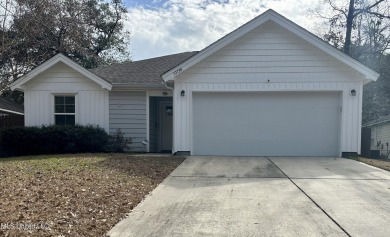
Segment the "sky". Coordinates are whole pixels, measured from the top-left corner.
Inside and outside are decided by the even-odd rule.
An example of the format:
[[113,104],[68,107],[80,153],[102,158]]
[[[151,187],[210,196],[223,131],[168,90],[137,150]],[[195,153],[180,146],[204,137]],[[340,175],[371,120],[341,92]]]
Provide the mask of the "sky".
[[262,13],[271,8],[301,26],[315,33],[313,21],[309,19],[307,13],[309,9],[314,7],[320,0],[123,0],[128,10],[128,18],[125,22],[125,27],[131,34],[130,48],[132,53],[132,60],[139,60],[171,54],[189,51],[197,51],[202,49]]

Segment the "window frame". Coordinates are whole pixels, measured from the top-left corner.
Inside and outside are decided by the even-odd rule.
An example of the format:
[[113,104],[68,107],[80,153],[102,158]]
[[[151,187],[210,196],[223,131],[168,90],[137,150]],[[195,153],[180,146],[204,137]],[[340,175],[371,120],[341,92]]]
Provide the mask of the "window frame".
[[[78,93],[53,93],[52,96],[51,104],[52,112],[52,124],[57,125],[56,122],[56,115],[73,115],[74,117],[75,122],[74,125],[78,124],[78,106],[77,108],[78,102]],[[55,110],[55,98],[57,97],[74,97],[74,104],[75,108],[74,113],[56,113]]]

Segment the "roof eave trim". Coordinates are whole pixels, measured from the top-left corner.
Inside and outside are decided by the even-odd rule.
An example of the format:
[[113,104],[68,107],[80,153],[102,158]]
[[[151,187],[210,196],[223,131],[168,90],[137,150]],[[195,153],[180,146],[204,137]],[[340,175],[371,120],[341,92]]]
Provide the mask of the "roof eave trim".
[[24,115],[24,113],[19,112],[11,110],[4,109],[0,108],[0,111],[11,113],[20,115]]
[[389,123],[390,121],[390,119],[388,119],[378,122],[364,124],[362,127],[371,127],[380,125]]
[[67,57],[60,53],[50,59],[39,66],[20,78],[13,82],[10,86],[11,90],[19,90],[24,91],[23,85],[40,74],[53,66],[58,63],[61,62],[65,64],[83,75],[98,84],[104,89],[111,90],[112,86],[110,83],[96,75],[91,72],[78,64]]
[[126,83],[113,83],[112,91],[113,90],[119,89],[123,89],[146,90],[163,90],[165,89],[164,84],[158,85],[157,84],[153,85],[147,85],[145,84],[141,85],[137,85]]
[[380,75],[378,73],[332,46],[308,31],[276,12],[270,9],[264,13],[245,24],[207,47],[192,57],[173,68],[162,75],[162,77],[165,82],[170,81],[174,81],[177,76],[197,63],[244,35],[269,20],[271,20],[280,25],[294,34],[317,47],[364,75],[366,80],[376,81]]

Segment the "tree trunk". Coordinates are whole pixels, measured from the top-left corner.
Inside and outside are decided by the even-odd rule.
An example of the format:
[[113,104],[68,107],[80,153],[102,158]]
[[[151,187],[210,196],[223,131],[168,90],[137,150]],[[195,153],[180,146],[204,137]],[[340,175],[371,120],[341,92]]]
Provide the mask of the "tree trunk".
[[346,24],[346,36],[344,46],[344,52],[349,55],[350,55],[351,38],[351,34],[353,25],[354,13],[354,8],[355,0],[350,0],[349,7]]

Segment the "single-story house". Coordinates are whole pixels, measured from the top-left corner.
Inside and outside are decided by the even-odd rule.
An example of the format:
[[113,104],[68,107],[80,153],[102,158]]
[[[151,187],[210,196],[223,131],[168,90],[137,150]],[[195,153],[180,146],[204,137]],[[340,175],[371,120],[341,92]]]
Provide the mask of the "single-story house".
[[61,54],[55,56],[13,83],[10,89],[25,91],[25,125],[62,124],[97,124],[112,133],[119,128],[127,135],[134,138],[133,150],[149,152],[171,151],[172,153],[198,155],[273,156],[340,156],[352,153],[360,153],[363,84],[378,79],[379,74],[272,10],[269,10],[198,52],[189,52],[110,66],[91,70],[87,70]]
[[390,114],[389,116],[385,116],[368,122],[363,125],[363,129],[367,129],[367,135],[369,139],[369,143],[368,147],[369,151],[367,153],[369,157],[376,158],[384,157],[389,158],[390,154]]
[[13,126],[23,126],[24,124],[24,110],[23,105],[20,105],[12,102],[2,97],[0,97],[0,128],[8,127]]

